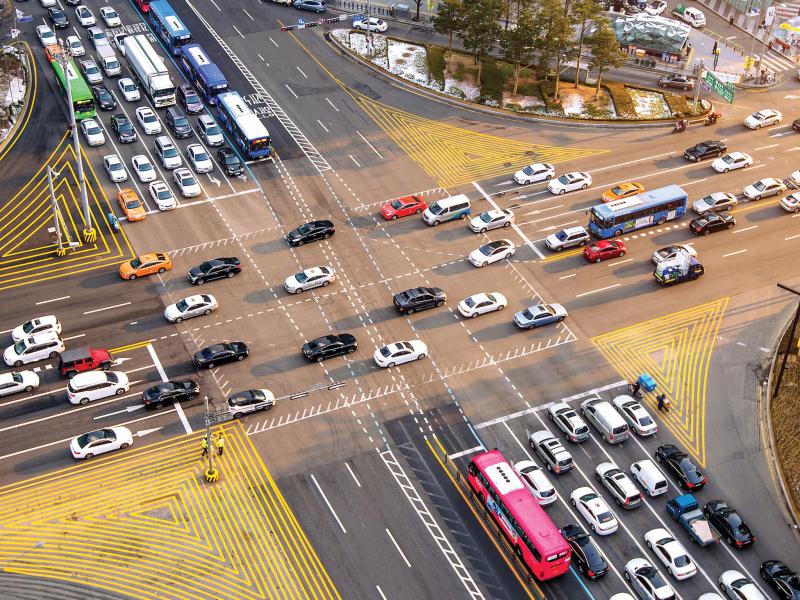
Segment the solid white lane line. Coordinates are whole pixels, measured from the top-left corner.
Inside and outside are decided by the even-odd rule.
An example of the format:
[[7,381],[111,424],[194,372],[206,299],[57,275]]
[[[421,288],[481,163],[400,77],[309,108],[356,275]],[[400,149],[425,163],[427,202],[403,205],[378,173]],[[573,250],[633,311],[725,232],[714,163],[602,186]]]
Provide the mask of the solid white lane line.
[[754,148],[754,151],[757,151],[766,149],[778,146],[779,144],[775,143],[777,144],[773,144],[760,147]]
[[334,105],[330,99],[326,97],[325,99],[329,104],[336,112],[340,112],[338,108]]
[[784,238],[786,242],[787,241],[792,240],[798,238],[800,238],[800,234],[796,234],[798,235],[795,235]]
[[612,262],[607,263],[607,266],[612,267],[610,266],[615,266],[629,262],[633,261],[633,259],[632,258],[628,258],[620,261]]
[[[511,226],[518,235],[524,240],[526,245],[530,248],[543,260],[545,257],[534,244],[524,233],[516,223],[512,223]],[[499,210],[499,206],[496,203],[482,188],[478,183],[473,181],[472,184],[488,202],[494,209]]]
[[83,334],[79,334],[68,337],[61,338],[65,341],[82,338],[83,337],[87,334],[84,333]]
[[125,306],[132,304],[132,301],[126,302],[101,308],[83,312],[84,315],[94,314],[95,313],[104,311]]
[[350,154],[348,154],[348,155],[355,164],[356,166],[360,168],[361,166],[355,158]]
[[379,158],[383,159],[384,158],[367,139],[362,135],[360,131],[356,130],[356,132],[367,145],[377,154]]
[[595,173],[627,165],[652,159],[671,155],[676,153],[673,151],[661,154],[642,158],[633,160],[592,170],[586,172],[591,173]]
[[559,277],[560,280],[571,278],[576,276],[577,274],[578,273],[573,273],[571,274]]
[[406,556],[401,549],[398,544],[391,532],[387,527],[385,530],[403,560],[406,564],[408,568],[411,568],[411,565]]
[[351,476],[359,488],[362,487],[360,483],[355,474],[351,468],[348,462],[345,462],[345,465]]
[[[147,349],[153,361],[153,363],[163,382],[168,381],[168,378],[156,353],[152,344],[147,344]],[[181,405],[178,401],[174,403],[175,410],[183,426],[186,433],[188,434],[193,432],[191,425],[190,425]]]
[[382,600],[388,600],[386,596],[382,590],[379,585],[377,585],[375,586]]
[[297,70],[299,71],[304,78],[308,79],[308,76],[304,73],[300,67],[296,65]]
[[68,295],[52,299],[41,301],[35,303],[37,306],[50,303],[68,299],[72,297]]
[[318,483],[314,474],[310,474],[310,477],[320,494],[325,503],[341,529],[343,533],[347,534],[347,532],[335,511],[334,510],[327,497]]
[[243,8],[244,9],[242,9],[245,13],[251,20],[255,22],[255,20],[252,16],[247,10]]
[[289,84],[284,84],[287,90],[293,95],[295,99],[299,99],[298,95],[287,85]]
[[741,229],[734,229],[731,233],[736,234],[748,231],[754,229],[758,227],[758,225],[755,225]]
[[724,258],[737,255],[739,254],[746,253],[748,249],[742,249],[740,250],[724,254],[721,256]]
[[329,133],[329,131],[327,127],[318,119],[317,120],[318,124],[324,129],[326,133]]
[[618,283],[616,284],[597,289],[582,293],[576,295],[575,297],[578,298],[592,294],[604,291],[622,286]]
[[267,38],[270,40],[270,41],[276,48],[279,47],[277,43],[270,37]]

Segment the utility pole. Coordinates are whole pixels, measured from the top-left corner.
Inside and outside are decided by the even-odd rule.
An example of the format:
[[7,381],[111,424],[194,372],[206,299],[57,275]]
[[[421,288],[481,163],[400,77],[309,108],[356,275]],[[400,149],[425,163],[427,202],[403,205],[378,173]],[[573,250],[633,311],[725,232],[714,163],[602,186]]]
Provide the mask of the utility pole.
[[92,217],[89,205],[86,181],[83,167],[80,141],[78,133],[74,109],[69,81],[68,71],[72,56],[61,38],[59,42],[60,51],[57,56],[60,65],[64,74],[66,85],[67,103],[69,114],[69,121],[68,126],[71,132],[73,145],[77,162],[79,183],[81,191],[81,200],[84,216],[84,223],[83,236],[85,242],[94,242],[96,239],[96,232],[92,225]]
[[[787,345],[779,372],[773,397],[777,397],[788,358],[798,322],[800,319],[800,303],[798,303],[797,309],[793,321]],[[794,289],[780,283],[776,283],[778,287],[795,295],[800,297],[800,291]]]
[[[765,28],[765,34],[762,40],[762,46],[759,58],[759,66],[763,64],[763,60],[766,50],[768,41],[771,35],[772,29],[774,24],[775,12],[774,3],[764,16]],[[765,23],[767,19],[769,19],[769,23]]]
[[47,171],[48,183],[52,209],[53,213],[54,223],[58,246],[56,252],[57,256],[64,256],[66,252],[63,246],[62,239],[59,216],[59,212],[54,191],[53,180],[53,176],[59,177],[61,173],[54,171],[48,164]]
[[757,20],[752,33],[753,38],[749,55],[749,61],[747,64],[745,74],[745,78],[749,75],[750,69],[752,65],[753,61],[753,55],[757,39],[757,33],[760,27],[761,20],[764,18],[766,4],[766,0],[761,0],[760,4],[760,8]]
[[205,435],[208,459],[208,465],[205,473],[206,481],[213,482],[218,479],[218,475],[213,466],[213,457],[215,448],[212,444],[211,427],[212,421],[209,404],[209,398],[206,394],[204,397],[206,430]]
[[701,79],[704,66],[703,59],[700,59],[700,62],[694,66],[694,74],[696,79],[696,83],[694,96],[693,103],[693,112],[697,113],[700,92],[701,84]]

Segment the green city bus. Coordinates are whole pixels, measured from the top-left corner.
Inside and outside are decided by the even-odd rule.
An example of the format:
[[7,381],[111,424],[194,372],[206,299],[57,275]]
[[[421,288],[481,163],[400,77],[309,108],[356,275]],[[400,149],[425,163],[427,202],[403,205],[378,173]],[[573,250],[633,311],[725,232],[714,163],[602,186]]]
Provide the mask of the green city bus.
[[[76,121],[96,116],[96,111],[94,101],[89,87],[81,74],[78,70],[75,62],[71,60],[68,64],[67,71]],[[67,97],[67,91],[65,85],[64,73],[60,64],[57,60],[51,60],[51,64],[62,92],[65,98]]]

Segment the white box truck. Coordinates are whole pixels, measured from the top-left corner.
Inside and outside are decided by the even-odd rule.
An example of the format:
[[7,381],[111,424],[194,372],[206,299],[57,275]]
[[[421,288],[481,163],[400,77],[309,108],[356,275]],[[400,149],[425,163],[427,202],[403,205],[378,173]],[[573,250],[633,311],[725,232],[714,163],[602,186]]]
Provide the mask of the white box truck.
[[163,107],[175,104],[175,87],[164,62],[154,49],[144,34],[124,37],[123,43],[125,50],[125,56],[135,77],[153,101],[156,107]]

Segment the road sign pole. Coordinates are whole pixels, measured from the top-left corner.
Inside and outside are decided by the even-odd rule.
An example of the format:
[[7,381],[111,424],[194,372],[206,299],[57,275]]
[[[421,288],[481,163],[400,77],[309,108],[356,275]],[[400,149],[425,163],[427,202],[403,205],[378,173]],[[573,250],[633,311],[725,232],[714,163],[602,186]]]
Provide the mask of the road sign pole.
[[695,91],[693,103],[693,112],[696,113],[697,111],[698,104],[700,92],[700,81],[702,76],[703,68],[703,61],[701,58],[699,64],[695,64],[694,70],[697,84],[695,88]]
[[[58,217],[58,211],[57,204],[54,192],[53,179],[53,169],[48,164],[47,171],[48,183],[51,202],[51,206],[53,211],[54,223],[57,239],[58,246],[57,251],[57,256],[63,256],[65,253],[63,246],[60,225],[60,221]],[[60,176],[57,172],[55,176]]]
[[761,0],[760,7],[759,15],[753,30],[752,37],[753,37],[751,47],[749,54],[751,60],[747,62],[745,73],[745,80],[749,74],[752,63],[752,59],[757,39],[757,32],[760,27],[760,22],[759,20],[764,18],[766,2],[766,0]]

